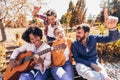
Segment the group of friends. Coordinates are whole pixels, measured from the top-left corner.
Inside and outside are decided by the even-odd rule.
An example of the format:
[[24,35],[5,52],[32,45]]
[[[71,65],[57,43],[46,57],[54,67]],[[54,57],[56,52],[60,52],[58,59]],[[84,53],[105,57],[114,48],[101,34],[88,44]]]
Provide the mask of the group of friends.
[[53,74],[52,75],[55,80],[74,80],[74,74],[72,62],[72,54],[73,56],[73,57],[76,62],[75,67],[78,74],[79,75],[88,80],[111,80],[109,76],[107,74],[104,68],[98,61],[98,56],[96,46],[97,43],[104,43],[116,41],[120,38],[120,34],[117,28],[117,26],[118,18],[113,16],[108,16],[107,12],[107,8],[104,9],[105,25],[108,29],[109,33],[110,34],[102,36],[100,35],[89,35],[90,31],[90,25],[85,23],[81,24],[76,26],[76,39],[73,41],[65,36],[64,31],[64,30],[59,22],[58,20],[57,22],[57,15],[55,11],[51,9],[46,12],[46,16],[41,15],[37,14],[41,8],[42,7],[37,7],[35,6],[33,11],[32,13],[34,17],[40,18],[44,20],[45,27],[44,32],[45,33],[47,42],[52,42],[52,44],[48,44],[48,43],[42,41],[43,34],[41,29],[40,28],[35,26],[30,26],[22,35],[22,39],[27,42],[14,50],[10,58],[10,66],[14,67],[15,65],[16,67],[16,59],[17,57],[21,52],[30,51],[36,54],[41,51],[51,47],[53,47],[60,44],[64,44],[67,46],[63,49],[53,50],[44,54],[39,56],[39,58],[34,58],[35,63],[36,62],[35,66],[31,70],[23,72],[20,76],[18,80],[47,80],[49,74]]

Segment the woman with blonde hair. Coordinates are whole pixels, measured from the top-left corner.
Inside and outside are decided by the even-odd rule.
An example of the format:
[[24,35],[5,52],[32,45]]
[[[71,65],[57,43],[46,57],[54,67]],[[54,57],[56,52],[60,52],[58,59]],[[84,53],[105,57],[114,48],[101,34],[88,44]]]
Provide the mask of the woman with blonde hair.
[[74,74],[72,65],[71,60],[72,62],[71,51],[71,45],[72,41],[70,39],[66,38],[65,39],[65,35],[63,29],[55,27],[57,28],[54,29],[54,33],[56,40],[54,41],[52,46],[54,46],[60,44],[65,44],[66,46],[66,48],[62,50],[60,50],[52,51],[51,55],[52,53],[52,65],[51,72],[55,80],[74,80]]

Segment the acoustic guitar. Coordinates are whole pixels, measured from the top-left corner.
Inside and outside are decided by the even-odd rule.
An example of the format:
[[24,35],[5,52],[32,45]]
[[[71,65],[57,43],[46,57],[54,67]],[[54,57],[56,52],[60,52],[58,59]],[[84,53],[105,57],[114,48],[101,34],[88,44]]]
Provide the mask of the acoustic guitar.
[[19,77],[22,72],[27,71],[33,68],[36,63],[35,63],[33,59],[36,54],[39,55],[39,56],[44,54],[53,50],[65,49],[66,47],[66,45],[64,44],[60,44],[58,45],[57,45],[53,47],[48,48],[39,52],[39,53],[34,54],[30,51],[24,53],[20,53],[16,59],[19,63],[19,65],[14,66],[11,70],[11,68],[8,64],[8,68],[7,66],[6,70],[4,74],[4,80],[18,80]]

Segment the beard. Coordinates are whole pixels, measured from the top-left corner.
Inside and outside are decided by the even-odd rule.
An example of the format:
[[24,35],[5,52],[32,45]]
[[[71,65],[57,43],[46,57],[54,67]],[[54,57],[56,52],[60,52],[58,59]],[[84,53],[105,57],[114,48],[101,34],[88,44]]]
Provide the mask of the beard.
[[77,36],[77,39],[80,43],[81,42],[85,39],[85,35],[82,37]]

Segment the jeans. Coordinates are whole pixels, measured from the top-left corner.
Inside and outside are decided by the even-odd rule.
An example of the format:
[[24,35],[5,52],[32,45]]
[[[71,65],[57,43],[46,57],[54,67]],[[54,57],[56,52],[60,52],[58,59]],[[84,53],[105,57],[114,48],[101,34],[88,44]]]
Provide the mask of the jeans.
[[53,67],[51,68],[51,72],[55,80],[74,80],[74,73],[72,64],[68,61],[62,66],[57,67],[59,66],[55,67]]
[[27,72],[22,73],[19,78],[19,80],[47,80],[47,78],[49,74],[50,70],[48,69],[47,69],[44,74],[40,74],[42,73],[38,70]]
[[56,38],[47,36],[47,41],[49,42],[50,41],[54,41],[55,39]]
[[46,36],[48,37],[46,37],[47,39],[47,43],[51,46],[52,46],[52,42],[56,39],[53,37]]
[[105,80],[104,77],[104,76],[103,72],[106,73],[103,71],[99,72],[95,71],[89,67],[83,64],[79,63],[76,64],[76,69],[79,75],[88,80]]

